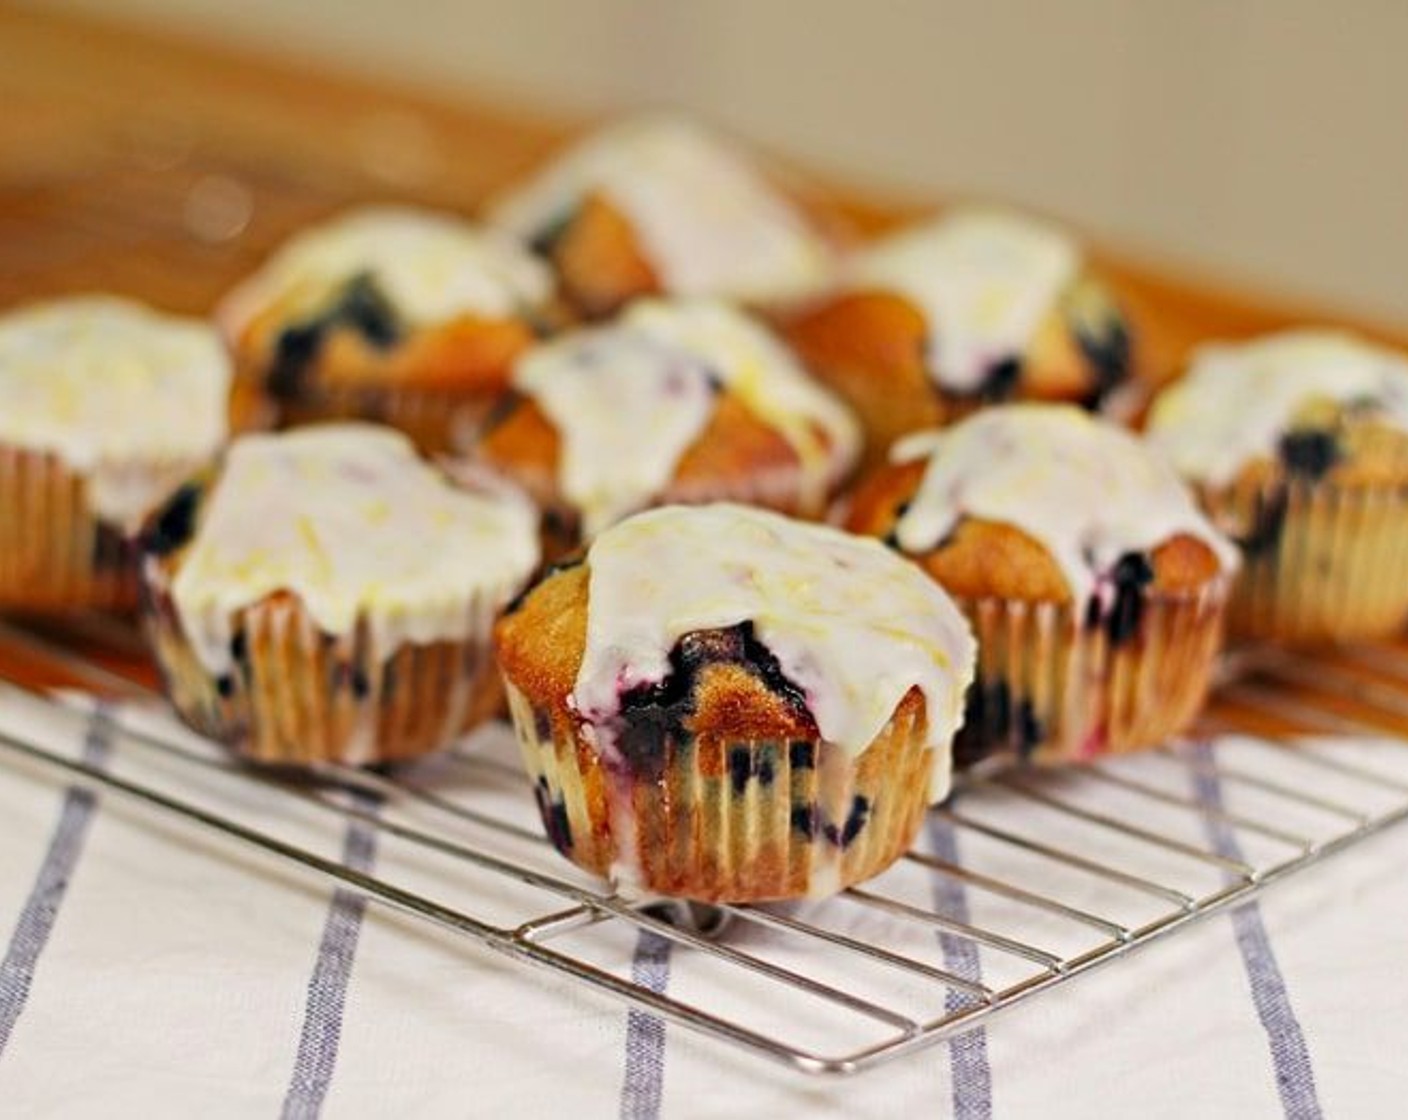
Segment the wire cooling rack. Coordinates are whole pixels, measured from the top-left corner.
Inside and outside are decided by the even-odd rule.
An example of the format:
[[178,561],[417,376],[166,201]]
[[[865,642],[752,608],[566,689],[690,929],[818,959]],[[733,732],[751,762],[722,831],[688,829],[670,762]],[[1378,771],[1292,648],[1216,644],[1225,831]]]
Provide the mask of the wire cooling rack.
[[[1370,648],[1317,661],[1286,655],[1238,671],[1197,738],[1144,754],[1057,773],[1007,773],[969,780],[949,803],[932,811],[921,844],[884,875],[827,902],[787,905],[702,907],[624,898],[552,853],[533,817],[531,792],[501,728],[433,762],[382,773],[324,765],[306,780],[251,770],[161,718],[135,721],[120,707],[113,728],[120,751],[156,765],[98,767],[36,740],[0,732],[0,762],[31,773],[44,769],[136,804],[143,822],[169,816],[261,851],[516,961],[550,970],[576,985],[809,1075],[851,1074],[942,1041],[1230,906],[1408,816],[1408,741],[1388,732],[1408,720],[1408,653]],[[442,870],[413,873],[404,859],[368,875],[279,832],[277,812],[241,813],[251,794],[266,810],[285,800],[378,833],[382,842],[437,861]],[[65,641],[1,625],[3,640],[104,692],[151,699],[144,689],[78,656]],[[687,953],[704,978],[675,995],[633,981],[626,944],[656,937]],[[26,702],[62,708],[87,701],[27,690]]]

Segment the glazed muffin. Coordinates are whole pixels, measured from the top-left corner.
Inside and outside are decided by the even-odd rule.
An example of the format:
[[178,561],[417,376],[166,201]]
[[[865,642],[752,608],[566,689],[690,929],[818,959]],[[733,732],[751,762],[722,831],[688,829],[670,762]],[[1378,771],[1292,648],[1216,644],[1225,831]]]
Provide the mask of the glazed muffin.
[[1366,639],[1395,633],[1408,612],[1408,356],[1342,333],[1301,329],[1240,344],[1208,346],[1196,353],[1186,377],[1158,397],[1150,417],[1149,438],[1196,489],[1208,513],[1242,547],[1243,567],[1228,618],[1236,638],[1301,644]]
[[879,872],[908,848],[929,803],[947,795],[951,740],[972,673],[973,641],[960,613],[936,585],[876,543],[757,509],[719,503],[701,507],[666,507],[635,515],[601,533],[580,560],[554,570],[499,622],[496,638],[510,709],[549,837],[566,858],[631,890],[703,900],[741,901],[827,895]]
[[653,504],[731,500],[766,506],[803,517],[820,518],[829,498],[854,464],[859,448],[859,427],[845,406],[808,377],[793,355],[762,324],[741,311],[713,300],[639,301],[612,325],[579,329],[530,350],[515,367],[513,395],[501,404],[477,449],[477,456],[517,481],[536,497],[563,546],[591,536],[626,514]]
[[890,444],[907,433],[944,424],[987,404],[1016,399],[1070,402],[1096,409],[1131,378],[1131,332],[1114,299],[1086,262],[1077,243],[1056,227],[1009,211],[967,207],[889,237],[855,257],[841,291],[800,312],[789,321],[788,336],[815,373],[853,404],[866,426],[872,461],[881,461]]
[[956,752],[962,766],[990,758],[1061,762],[1153,745],[1176,733],[1197,714],[1208,687],[1237,551],[1207,521],[1175,474],[1133,435],[1070,406],[1026,404],[995,407],[942,431],[917,434],[895,445],[890,462],[860,484],[846,520],[850,528],[882,539],[923,568],[957,600],[977,632],[979,668]]
[[537,564],[536,515],[523,497],[507,492],[468,492],[421,460],[406,437],[386,427],[331,423],[281,435],[251,434],[234,442],[219,470],[185,485],[147,525],[142,536],[142,569],[150,635],[172,704],[188,724],[253,760],[271,764],[378,763],[403,760],[441,747],[493,711],[500,697],[489,642],[494,615],[525,583]]
[[837,262],[838,226],[805,207],[752,166],[749,157],[726,140],[680,118],[656,115],[628,119],[589,137],[489,204],[487,220],[520,238],[552,261],[567,296],[587,316],[604,315],[643,295],[717,296],[759,303],[791,298],[815,289],[828,279]]
[[391,424],[409,434],[425,452],[450,450],[469,439],[490,403],[505,388],[513,359],[533,341],[535,329],[551,316],[552,279],[547,269],[511,239],[448,214],[397,207],[370,207],[349,212],[296,236],[223,300],[215,315],[237,360],[235,412],[238,427],[290,426],[323,419],[358,418]]
[[181,480],[216,455],[225,438],[230,366],[215,332],[201,322],[163,314],[129,301],[95,294],[15,309],[0,317],[0,610],[132,609],[137,603],[137,564],[130,534]]

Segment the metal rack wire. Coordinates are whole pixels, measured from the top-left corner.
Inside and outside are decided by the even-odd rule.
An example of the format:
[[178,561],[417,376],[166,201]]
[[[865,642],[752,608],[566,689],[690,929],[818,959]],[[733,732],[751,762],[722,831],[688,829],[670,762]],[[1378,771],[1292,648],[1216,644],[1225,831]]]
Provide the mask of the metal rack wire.
[[[0,762],[25,771],[45,770],[250,847],[519,962],[539,966],[586,988],[806,1074],[849,1074],[939,1042],[1241,901],[1408,816],[1408,742],[1385,731],[1408,716],[1408,654],[1377,648],[1318,662],[1285,655],[1224,688],[1219,724],[1198,729],[1205,737],[1059,774],[1006,773],[972,780],[930,817],[927,841],[882,877],[821,904],[703,908],[625,898],[559,860],[520,806],[532,806],[526,780],[503,750],[466,746],[436,764],[383,773],[323,765],[309,780],[251,770],[169,724],[133,722],[121,707],[113,725],[121,751],[157,763],[162,777],[88,763],[34,740],[0,732]],[[235,806],[252,791],[269,804],[282,800],[368,829],[451,870],[438,876],[360,872],[279,831],[271,813],[242,817]],[[644,931],[682,949],[713,978],[674,995],[633,982],[620,935]],[[150,699],[150,694],[49,639],[1,626],[5,638],[103,691]],[[73,699],[29,691],[25,701],[64,710]],[[1257,737],[1234,733],[1249,722],[1264,728]],[[505,918],[504,894],[515,895],[516,910]],[[806,1016],[783,1010],[797,1003],[812,1009]]]

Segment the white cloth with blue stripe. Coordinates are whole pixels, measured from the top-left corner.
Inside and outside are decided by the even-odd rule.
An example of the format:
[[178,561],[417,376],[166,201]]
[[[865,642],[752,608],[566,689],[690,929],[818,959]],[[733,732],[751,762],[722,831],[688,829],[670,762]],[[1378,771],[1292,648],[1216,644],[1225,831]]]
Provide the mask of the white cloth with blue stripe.
[[[809,1080],[487,952],[377,904],[367,905],[280,860],[209,834],[111,793],[77,792],[64,774],[0,749],[0,1113],[17,1116],[308,1117],[610,1116],[1159,1116],[1396,1115],[1403,1111],[1403,1055],[1408,1052],[1408,876],[1408,826],[1386,832],[1259,897],[1256,904],[1216,917],[997,1018],[985,1029],[846,1080]],[[41,743],[127,779],[157,784],[237,819],[511,924],[526,900],[361,825],[173,761],[129,741],[117,727],[147,727],[200,748],[162,713],[130,707],[94,711],[81,700],[62,713],[0,685],[0,735]],[[583,932],[602,961],[650,988],[739,1008],[770,1002],[766,989],[725,979],[687,949],[603,929]],[[935,967],[998,985],[1011,962],[961,939],[923,934]],[[1008,902],[945,880],[937,900],[950,916],[997,928],[1011,915]],[[923,842],[936,854],[984,859],[983,838],[936,820]],[[445,762],[429,766],[423,779],[451,793],[470,781],[493,787],[495,771]],[[474,801],[532,825],[532,805],[504,775],[503,790],[478,791]],[[1199,822],[1204,842],[1235,858],[1249,839],[1217,821]],[[1234,795],[1194,767],[1186,788],[1212,806],[1238,808]],[[512,760],[507,733],[496,728],[472,748]],[[838,916],[837,927],[859,936],[880,930],[873,915]],[[1050,915],[1031,927],[1033,940],[1046,936]],[[1203,747],[1227,757],[1237,744]],[[1028,831],[1045,827],[1036,807]],[[565,870],[549,852],[542,867]]]

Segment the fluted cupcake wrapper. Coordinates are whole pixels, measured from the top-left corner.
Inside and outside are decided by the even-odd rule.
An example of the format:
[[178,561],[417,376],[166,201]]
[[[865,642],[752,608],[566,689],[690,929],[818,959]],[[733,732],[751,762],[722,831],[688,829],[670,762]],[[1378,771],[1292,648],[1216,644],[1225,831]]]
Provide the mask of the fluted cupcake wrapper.
[[970,688],[966,717],[955,743],[955,761],[960,768],[993,761],[1029,761],[1041,764],[1072,762],[1154,746],[1185,728],[1203,706],[1222,635],[1229,581],[1221,578],[1188,595],[1141,592],[1136,618],[1091,618],[1069,605],[993,599],[957,600],[973,627],[979,645],[977,677]]
[[138,604],[136,549],[119,529],[96,518],[87,500],[87,479],[69,469],[57,456],[0,443],[0,608],[45,611],[91,608],[128,611]]
[[924,743],[924,727],[899,714],[857,759],[831,744],[813,740],[731,740],[666,736],[648,763],[648,774],[622,761],[608,762],[574,726],[538,707],[507,681],[509,708],[548,837],[563,855],[590,872],[609,877],[630,891],[707,901],[752,901],[829,895],[880,872],[910,847],[927,807],[932,753]]
[[361,765],[408,760],[447,746],[456,737],[493,714],[501,697],[490,639],[493,620],[505,594],[482,595],[471,603],[469,632],[464,640],[402,645],[384,657],[363,622],[346,636],[327,635],[295,596],[279,593],[236,612],[230,632],[235,634],[228,673],[212,673],[200,659],[183,628],[161,562],[149,556],[144,563],[144,604],[148,633],[173,706],[189,725],[251,760],[271,765],[303,765],[324,761]]
[[1277,480],[1271,483],[1201,491],[1200,498],[1212,518],[1242,538],[1243,566],[1229,607],[1229,631],[1234,640],[1314,643],[1366,639],[1393,634],[1408,620],[1408,488],[1396,485],[1342,485],[1332,481]]

